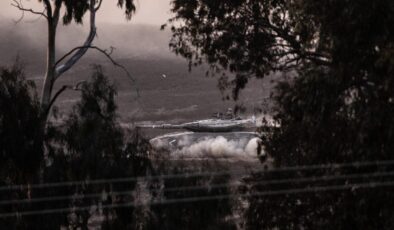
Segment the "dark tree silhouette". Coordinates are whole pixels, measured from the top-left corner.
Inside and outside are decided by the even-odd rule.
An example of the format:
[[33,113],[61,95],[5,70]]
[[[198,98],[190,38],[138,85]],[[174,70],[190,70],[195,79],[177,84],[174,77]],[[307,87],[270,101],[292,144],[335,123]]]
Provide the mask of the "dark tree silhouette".
[[[245,86],[249,77],[262,77],[274,71],[288,72],[295,77],[278,85],[274,98],[276,102],[275,119],[281,126],[276,129],[267,129],[263,136],[268,152],[274,158],[276,167],[363,161],[391,160],[394,140],[393,68],[394,12],[394,3],[388,0],[370,1],[312,0],[290,1],[263,0],[253,1],[208,1],[200,0],[188,1],[174,0],[172,6],[176,16],[171,20],[173,35],[171,46],[175,52],[197,64],[207,61],[215,69],[223,69],[237,74],[232,83],[235,99],[239,89]],[[248,200],[251,205],[246,214],[246,228],[254,229],[392,229],[393,218],[392,188],[354,189],[344,192],[328,192],[262,197],[253,197]],[[307,176],[344,175],[350,173],[364,173],[387,172],[393,168],[375,166],[342,170],[320,170],[306,173],[302,171],[289,174],[265,174],[251,176],[251,182],[259,182],[269,179],[298,179]],[[253,186],[249,192],[263,192],[272,189],[301,189],[313,186],[324,186],[348,183],[370,183],[374,181],[390,181],[390,176],[365,179],[336,180],[331,183],[289,183],[279,186]]]
[[[35,94],[35,86],[33,82],[25,80],[25,76],[20,63],[16,62],[12,68],[0,68],[0,153],[0,182],[1,186],[9,186],[21,184],[37,183],[39,179],[39,170],[41,166],[43,158],[43,150],[44,134],[40,126],[41,118],[39,102]],[[4,190],[0,191],[0,200],[27,199],[33,192],[26,187],[15,190]],[[0,224],[6,228],[13,226],[24,225],[15,219],[8,219],[6,220],[1,220]],[[0,206],[1,212],[9,212],[20,209],[23,205],[11,204]]]
[[169,20],[173,34],[170,46],[174,52],[188,59],[190,66],[207,62],[211,65],[213,72],[229,71],[236,74],[236,78],[229,83],[223,74],[221,83],[225,85],[230,83],[234,88],[233,97],[237,98],[239,90],[243,88],[251,76],[262,77],[274,71],[289,71],[307,63],[316,63],[328,66],[332,61],[330,53],[330,47],[326,41],[325,35],[321,33],[319,22],[313,19],[313,15],[303,13],[302,3],[297,1],[275,0],[267,0],[249,1],[245,0],[233,1],[210,1],[200,0],[182,1],[174,0],[172,4],[172,10],[176,16]]
[[[132,180],[122,183],[112,183],[111,179],[144,176],[152,168],[147,155],[150,150],[149,142],[136,130],[126,134],[117,121],[115,98],[116,90],[103,73],[100,67],[96,67],[91,81],[80,83],[77,89],[81,91],[81,99],[75,106],[64,123],[53,126],[48,122],[44,133],[41,124],[41,113],[40,104],[34,93],[35,89],[33,83],[25,80],[23,72],[18,64],[13,67],[1,69],[0,94],[0,151],[0,200],[0,214],[15,214],[15,217],[1,217],[0,222],[1,226],[11,229],[52,229],[64,226],[86,228],[87,222],[91,216],[88,211],[66,211],[71,207],[89,207],[93,204],[101,203],[108,206],[122,204],[133,201],[133,192],[136,183]],[[130,229],[133,222],[134,207],[115,208],[104,209],[105,220],[102,225],[109,228]],[[64,212],[57,212],[45,214],[25,215],[25,212],[36,212],[65,208]],[[89,184],[89,181],[97,179],[109,179],[108,183]],[[61,186],[40,187],[35,185],[58,183],[65,183]],[[77,222],[73,223],[69,218],[70,214],[78,216]],[[87,197],[76,196],[76,194],[91,195]],[[96,196],[105,192],[106,196]],[[74,183],[81,180],[87,183]],[[61,196],[61,199],[49,200]]]
[[[90,82],[83,83],[80,89],[82,93],[81,100],[75,106],[64,126],[65,132],[65,145],[70,159],[69,170],[70,180],[87,181],[101,179],[127,178],[141,176],[145,176],[151,168],[150,162],[147,155],[150,148],[149,143],[139,134],[137,130],[130,133],[128,138],[125,137],[126,134],[117,121],[117,107],[115,103],[116,90],[104,74],[99,66],[95,66],[95,71]],[[133,201],[133,191],[137,181],[131,180],[121,183],[113,183],[109,182],[95,185],[77,185],[72,192],[81,192],[84,194],[96,194],[104,191],[108,194],[106,199],[90,198],[82,199],[74,204],[78,206],[84,206],[100,202],[106,205],[117,205]],[[125,229],[129,229],[133,221],[133,207],[124,207],[122,208],[112,208],[104,210],[106,215],[116,216],[116,218],[108,219],[104,222],[104,226]],[[90,215],[85,211],[77,213],[84,218],[83,226],[85,226]],[[121,192],[121,195],[110,195]]]
[[42,157],[42,146],[43,132],[39,129],[40,115],[39,104],[37,98],[33,93],[35,89],[34,83],[30,81],[26,81],[22,70],[19,63],[16,63],[11,69],[3,68],[0,71],[1,76],[0,87],[0,131],[1,171],[1,179],[4,181],[9,180],[15,183],[20,183],[31,182],[36,172],[40,165]]
[[[161,162],[157,162],[156,172],[160,175],[179,175],[179,177],[171,178],[164,178],[153,181],[151,190],[154,200],[162,201],[175,200],[180,201],[170,204],[154,204],[150,206],[150,214],[143,223],[144,229],[163,229],[167,230],[172,229],[236,229],[236,224],[233,217],[233,206],[236,195],[232,198],[233,192],[230,186],[225,185],[233,181],[230,174],[223,173],[222,175],[202,176],[191,176],[200,172],[212,171],[220,167],[214,163],[214,160],[209,160],[205,163],[199,162],[172,162],[168,159]],[[208,200],[215,196],[225,196],[222,198]],[[181,201],[190,199],[197,198],[195,201],[185,202]],[[195,189],[181,189],[184,188],[194,188]],[[163,151],[158,154],[163,154]]]

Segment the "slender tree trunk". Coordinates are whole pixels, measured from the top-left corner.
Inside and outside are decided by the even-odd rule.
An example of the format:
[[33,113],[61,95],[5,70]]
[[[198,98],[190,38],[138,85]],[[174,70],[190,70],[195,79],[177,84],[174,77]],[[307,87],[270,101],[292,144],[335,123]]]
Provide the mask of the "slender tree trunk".
[[56,20],[50,20],[52,19],[48,20],[48,38],[47,57],[47,61],[46,72],[43,86],[42,90],[41,101],[41,106],[44,112],[47,110],[51,99],[51,97],[53,86],[56,76],[55,64],[56,62],[56,32],[57,24]]
[[56,79],[66,72],[76,64],[84,55],[92,44],[93,41],[96,35],[96,27],[95,23],[96,19],[96,12],[101,5],[101,0],[99,3],[98,8],[96,8],[96,0],[90,0],[90,31],[83,45],[83,48],[79,48],[75,53],[69,53],[73,55],[66,61],[62,65],[56,66],[56,32],[59,19],[59,15],[61,6],[61,0],[56,0],[55,8],[53,12],[50,4],[48,0],[43,0],[47,7],[48,36],[47,59],[46,73],[42,90],[41,99],[41,108],[43,112],[43,120],[46,121],[49,111],[51,104],[53,87]]

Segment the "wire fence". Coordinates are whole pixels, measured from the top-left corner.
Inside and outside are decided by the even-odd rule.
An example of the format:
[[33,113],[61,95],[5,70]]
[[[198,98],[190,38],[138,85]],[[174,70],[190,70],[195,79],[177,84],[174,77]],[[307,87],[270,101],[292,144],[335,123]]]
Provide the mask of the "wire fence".
[[[389,172],[360,173],[341,175],[324,176],[316,177],[306,177],[286,179],[279,179],[260,181],[253,181],[246,184],[249,186],[267,186],[265,185],[292,184],[308,183],[324,182],[336,180],[368,179],[379,177],[385,177],[394,176],[394,170]],[[127,191],[115,192],[103,192],[97,193],[79,194],[60,196],[43,197],[39,198],[28,199],[24,199],[4,200],[0,201],[0,205],[7,205],[27,203],[52,202],[57,201],[77,199],[102,198],[102,197],[113,196],[132,195],[135,190],[125,190]],[[156,192],[180,192],[200,190],[207,189],[209,190],[227,188],[232,188],[242,186],[243,184],[239,182],[231,183],[212,184],[204,185],[186,186],[163,188],[154,188],[149,191]]]
[[[199,196],[183,198],[178,198],[165,200],[144,202],[129,202],[120,204],[116,204],[102,205],[101,208],[104,209],[128,207],[163,205],[197,202],[229,199],[236,198],[259,197],[267,196],[284,195],[307,193],[313,193],[335,191],[347,190],[364,189],[369,189],[394,186],[394,181],[387,181],[383,182],[354,183],[340,185],[322,186],[318,186],[303,188],[292,189],[274,190],[269,190],[262,192],[256,192],[244,194],[229,194],[221,195],[203,196]],[[85,206],[81,207],[62,208],[54,209],[48,209],[32,211],[13,212],[3,213],[0,214],[0,218],[6,218],[26,216],[37,215],[55,214],[71,212],[82,211],[86,211],[91,209],[91,206]]]
[[[394,161],[366,161],[362,162],[341,163],[309,165],[275,168],[271,168],[260,170],[231,170],[208,172],[189,173],[158,175],[137,177],[105,179],[97,180],[75,181],[49,183],[26,185],[13,185],[0,187],[0,191],[4,191],[8,192],[19,189],[45,188],[47,189],[86,184],[127,183],[142,181],[157,180],[187,179],[203,177],[226,176],[230,175],[235,176],[241,176],[259,173],[294,172],[301,171],[329,169],[329,170],[350,168],[355,169],[361,169],[364,167],[379,167],[373,169],[383,168],[385,171],[377,171],[366,173],[358,173],[339,175],[329,175],[305,177],[263,180],[264,181],[250,181],[245,185],[252,186],[281,185],[287,186],[304,183],[311,183],[326,182],[340,180],[346,180],[344,184],[340,184],[319,186],[308,184],[301,188],[267,189],[261,192],[226,192],[226,194],[212,195],[208,192],[206,196],[194,196],[170,199],[152,200],[144,202],[130,202],[102,205],[101,208],[105,209],[127,207],[135,207],[143,205],[165,205],[183,203],[208,201],[225,199],[255,197],[256,196],[265,196],[294,194],[312,192],[323,192],[339,190],[360,189],[368,189],[393,186],[394,182],[389,177],[394,175],[394,171],[388,171],[385,167],[394,166]],[[35,203],[83,199],[104,198],[107,196],[118,196],[127,195],[134,196],[135,190],[128,190],[117,192],[106,192],[57,196],[52,196],[40,197],[29,199],[0,200],[0,206],[7,205],[18,205],[26,203],[30,204]],[[229,183],[225,183],[174,187],[156,188],[148,190],[152,192],[187,192],[199,190],[206,190],[238,188],[243,185],[240,181]],[[0,213],[0,218],[61,213],[89,210],[91,205],[89,206],[23,211],[10,212]],[[368,182],[360,181],[356,182],[348,180],[355,180],[358,179],[368,179]],[[379,179],[386,178],[385,181],[379,181]]]
[[26,184],[3,186],[0,187],[0,191],[21,190],[25,189],[42,188],[50,188],[70,186],[81,185],[89,185],[111,183],[121,183],[136,182],[140,180],[149,180],[172,179],[186,178],[201,177],[224,176],[233,175],[231,176],[244,175],[254,173],[266,173],[287,172],[298,171],[317,170],[330,169],[353,168],[357,168],[373,166],[394,166],[394,159],[389,161],[370,161],[346,163],[339,163],[323,164],[309,165],[285,167],[263,169],[257,170],[250,169],[238,170],[228,170],[205,172],[191,173],[169,174],[164,175],[142,176],[138,177],[116,178],[109,179],[87,180],[72,181],[48,183],[35,184],[31,184],[27,185]]

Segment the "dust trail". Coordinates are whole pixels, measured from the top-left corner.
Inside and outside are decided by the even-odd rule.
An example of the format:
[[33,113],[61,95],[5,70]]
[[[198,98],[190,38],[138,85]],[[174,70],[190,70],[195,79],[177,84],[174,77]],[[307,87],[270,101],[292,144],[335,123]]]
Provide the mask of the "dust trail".
[[261,146],[261,138],[256,137],[254,133],[243,133],[232,133],[216,135],[212,134],[207,135],[192,133],[182,133],[153,139],[151,142],[154,147],[158,149],[166,149],[170,151],[172,158],[179,159],[179,158],[186,159],[201,159],[205,158],[224,159],[232,160],[253,161],[258,161],[258,154],[264,154],[262,148],[258,148]]

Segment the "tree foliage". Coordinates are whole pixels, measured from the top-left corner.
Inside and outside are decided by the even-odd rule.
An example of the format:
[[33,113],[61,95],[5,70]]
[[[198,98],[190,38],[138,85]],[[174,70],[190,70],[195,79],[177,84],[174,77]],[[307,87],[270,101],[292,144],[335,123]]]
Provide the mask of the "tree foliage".
[[[55,10],[58,8],[60,9],[63,4],[65,10],[62,18],[65,25],[69,24],[73,21],[80,24],[83,23],[83,18],[86,12],[89,10],[91,2],[90,0],[54,0]],[[118,7],[123,8],[126,18],[129,20],[136,9],[133,0],[117,0]],[[43,2],[46,7],[51,5],[51,0],[38,0],[39,2]],[[97,0],[93,3],[99,7],[101,6],[103,0]],[[49,9],[52,10],[52,7]]]
[[25,80],[25,75],[18,61],[13,67],[0,69],[0,138],[0,177],[2,181],[7,181],[11,183],[23,183],[30,182],[37,177],[37,172],[40,166],[43,155],[43,143],[44,134],[40,127],[41,122],[40,117],[40,109],[38,100],[34,94],[35,86],[33,82]]
[[[394,106],[389,99],[383,100],[380,93],[375,89],[373,94],[359,94],[354,91],[348,94],[343,92],[341,82],[335,79],[333,73],[318,68],[307,71],[291,84],[283,83],[279,85],[276,97],[278,109],[276,118],[282,126],[269,134],[265,134],[267,151],[273,156],[277,167],[339,163],[364,162],[392,160],[394,120],[393,119]],[[389,187],[362,189],[356,185],[347,191],[329,191],[282,195],[249,199],[250,207],[245,214],[247,225],[250,229],[268,229],[276,227],[283,229],[317,229],[389,229],[393,227],[392,217],[394,213],[392,200],[393,188]],[[251,184],[262,181],[283,179],[295,181],[278,185],[252,186],[251,193],[269,191],[334,186],[381,182],[390,182],[393,177],[385,176],[372,176],[380,173],[389,173],[393,170],[393,166],[382,166],[378,164],[367,167],[354,167],[293,172],[276,174],[268,173],[252,176],[250,180]],[[371,176],[355,178],[352,177],[327,181],[312,181],[301,183],[294,182],[300,179],[352,175],[362,175],[367,173]]]
[[[111,179],[130,177],[145,176],[151,167],[147,154],[150,149],[149,143],[137,132],[125,133],[117,121],[115,98],[116,90],[102,71],[100,67],[96,67],[91,81],[84,83],[81,88],[81,100],[76,104],[66,120],[60,125],[54,126],[47,122],[46,130],[42,130],[41,110],[39,102],[34,94],[34,88],[32,82],[25,80],[22,69],[17,65],[11,69],[3,68],[1,74],[0,94],[1,122],[0,139],[1,158],[0,197],[1,201],[0,208],[1,214],[14,212],[23,213],[27,211],[35,212],[43,210],[66,209],[70,207],[77,208],[82,207],[82,211],[43,214],[28,216],[22,215],[17,217],[1,218],[0,222],[1,226],[11,229],[53,229],[62,226],[86,228],[89,220],[99,212],[91,213],[85,207],[102,204],[108,206],[122,204],[133,201],[133,193],[136,183],[132,181],[125,183],[112,183]],[[105,227],[130,229],[133,221],[133,207],[113,208],[103,210],[104,220],[101,224]],[[64,183],[64,186],[34,187],[29,185],[40,184]],[[108,183],[89,184],[89,181],[97,179],[109,179]],[[17,184],[19,188],[4,187]],[[46,200],[61,196],[60,200]],[[121,191],[123,195],[111,195]],[[91,195],[103,194],[101,197]],[[9,204],[3,203],[11,200]]]
[[121,157],[123,145],[123,134],[119,125],[116,121],[116,105],[114,99],[116,92],[113,85],[110,84],[108,80],[104,75],[98,66],[96,72],[92,75],[92,84],[83,84],[82,89],[81,101],[75,105],[74,109],[66,122],[67,125],[65,133],[66,143],[72,156],[81,160],[80,168],[75,170],[82,170],[80,179],[97,179],[102,177],[103,169],[103,163],[108,163],[107,158],[117,162]]
[[[393,20],[394,4],[389,1],[379,1],[371,2],[363,1],[337,2],[329,4],[320,3],[324,8],[310,4],[305,4],[306,10],[313,11],[331,42],[332,65],[325,67],[313,65],[298,69],[298,77],[292,82],[283,83],[278,86],[276,94],[277,108],[276,118],[282,126],[267,139],[267,149],[274,157],[278,166],[284,166],[304,164],[320,164],[344,162],[392,160],[394,121],[393,86],[393,40],[394,32],[390,25]],[[296,228],[313,229],[319,228],[330,229],[389,229],[393,227],[392,216],[394,212],[392,202],[392,188],[358,189],[356,185],[350,192],[331,192],[277,197],[271,200],[263,199],[251,206],[248,219],[251,225],[266,228],[283,223]],[[393,168],[377,166],[364,168],[352,168],[345,170],[329,170],[311,173],[299,172],[295,178],[315,175],[321,176],[387,172]],[[370,183],[390,180],[390,178],[379,177],[369,180],[361,179],[357,180],[347,179],[345,183]],[[271,212],[264,215],[256,216],[267,206],[274,207]],[[280,213],[279,207],[288,210],[285,216]],[[337,179],[336,184],[341,183]]]
[[[168,178],[164,177],[152,182],[152,195],[156,200],[167,201],[178,201],[173,203],[152,205],[150,207],[151,214],[147,220],[145,229],[222,229],[236,229],[236,225],[233,219],[233,200],[231,197],[232,192],[230,186],[225,186],[233,181],[230,174],[223,173],[222,175],[202,176],[198,176],[199,172],[213,171],[211,167],[216,169],[221,168],[210,160],[207,163],[182,161],[174,163],[167,159],[162,162],[156,162],[157,167],[155,172],[161,175],[176,175],[172,178]],[[222,198],[214,199],[208,199],[216,196],[218,197],[223,196]],[[227,199],[225,196],[231,196]],[[158,154],[163,154],[163,151]]]
[[[174,52],[188,59],[191,64],[200,64],[207,61],[215,70],[227,70],[237,75],[228,85],[234,87],[234,99],[238,93],[246,84],[249,77],[262,77],[275,71],[286,71],[295,70],[308,64],[314,64],[328,66],[335,64],[351,61],[352,57],[376,53],[376,47],[383,50],[392,36],[392,30],[390,26],[392,22],[391,14],[393,6],[390,1],[359,1],[355,2],[333,1],[318,2],[306,0],[299,1],[271,0],[250,1],[246,0],[228,1],[216,1],[194,0],[190,1],[174,0],[172,4],[172,10],[176,16],[170,20],[173,35],[170,45]],[[368,66],[369,60],[359,57],[364,63],[354,63],[360,66]]]
[[[21,64],[18,60],[11,68],[2,67],[0,71],[0,156],[0,186],[11,186],[21,184],[39,183],[39,179],[40,171],[44,157],[44,143],[46,136],[42,128],[41,111],[38,99],[35,94],[35,86],[33,82],[25,79],[25,75],[22,68]],[[4,190],[0,191],[0,197],[2,201],[17,199],[26,199],[33,193],[30,189],[22,188],[12,191]],[[12,219],[1,219],[0,224],[5,228],[11,228],[11,226],[22,228],[28,224]],[[30,205],[22,205],[13,204],[9,205],[0,205],[1,212],[9,212],[17,210],[20,208],[30,208]]]
[[[125,137],[122,129],[117,121],[115,98],[116,90],[104,74],[99,66],[96,66],[91,81],[82,85],[81,92],[81,100],[75,105],[73,110],[65,124],[65,139],[66,150],[70,156],[69,174],[72,180],[88,180],[107,179],[131,177],[138,176],[134,174],[133,163],[139,159],[127,157],[127,152],[123,150]],[[111,182],[94,185],[77,185],[72,192],[80,192],[84,194],[92,194],[104,192],[108,194],[116,192],[127,191],[131,192],[135,186],[135,181],[130,181],[129,183],[113,184]],[[115,220],[107,220],[104,224],[111,226],[123,226],[120,228],[125,228],[131,221],[128,219],[132,217],[133,208],[117,209],[105,210],[105,215],[115,214],[119,217]],[[109,194],[105,199],[90,198],[82,199],[76,202],[76,206],[84,207],[86,205],[102,203],[108,205],[126,202],[129,196],[126,192],[125,195],[119,195],[117,199],[111,199]],[[76,214],[82,217],[83,221],[80,226],[85,226],[90,216],[87,211],[81,211]],[[146,171],[139,171],[140,175],[144,175]]]
[[[240,88],[244,87],[249,77],[261,77],[275,71],[286,72],[293,76],[292,80],[278,84],[273,97],[276,101],[275,118],[280,127],[263,134],[268,152],[274,158],[276,167],[363,161],[393,160],[394,124],[393,83],[394,51],[393,47],[394,35],[393,23],[394,3],[388,0],[368,1],[314,0],[288,1],[265,0],[253,1],[244,0],[236,1],[175,1],[171,4],[176,15],[172,20],[173,38],[170,45],[175,52],[198,64],[206,61],[216,68],[227,70],[236,74],[233,84],[235,96]],[[391,229],[393,212],[392,203],[392,188],[365,190],[355,188],[350,191],[342,192],[326,192],[265,197],[253,197],[249,199],[250,207],[246,214],[246,228],[254,229]],[[265,173],[251,176],[251,193],[282,189],[302,189],[315,186],[323,186],[391,180],[388,178],[335,180],[331,183],[291,183],[275,186],[259,186],[252,183],[273,179],[298,179],[310,176],[325,176],[382,172],[389,172],[393,168],[376,165],[364,168],[350,168],[346,170],[322,170],[276,174]]]
[[188,59],[191,65],[201,64],[205,61],[209,63],[215,72],[226,70],[237,75],[230,83],[224,74],[222,78],[227,85],[234,87],[233,98],[237,98],[239,90],[243,88],[251,76],[263,77],[274,71],[285,71],[293,69],[296,65],[313,62],[328,64],[330,60],[327,47],[319,45],[319,27],[310,15],[302,14],[298,8],[301,1],[267,0],[249,1],[245,0],[229,1],[216,1],[195,0],[191,1],[173,1],[172,10],[176,16],[170,20],[173,35],[170,45],[174,52]]

